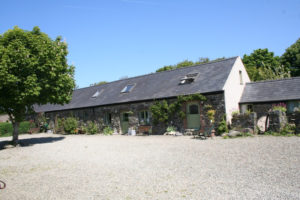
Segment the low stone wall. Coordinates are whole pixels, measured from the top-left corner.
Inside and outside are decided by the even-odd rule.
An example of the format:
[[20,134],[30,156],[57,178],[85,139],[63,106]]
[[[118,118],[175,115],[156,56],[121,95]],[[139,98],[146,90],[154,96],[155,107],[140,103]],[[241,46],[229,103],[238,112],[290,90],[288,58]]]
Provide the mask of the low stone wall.
[[279,132],[281,131],[284,126],[288,123],[287,117],[285,112],[283,112],[276,110],[277,111],[273,111],[269,112],[269,124],[268,131]]
[[294,131],[298,134],[300,134],[300,111],[296,112],[294,114],[294,122],[296,126],[296,131]]
[[241,114],[235,115],[232,117],[232,121],[231,126],[234,130],[242,131],[246,130],[246,131],[251,133],[253,134],[257,134],[258,132],[256,124],[257,124],[257,114],[255,113],[252,113],[248,114]]
[[6,114],[1,114],[0,117],[0,122],[5,122],[10,121],[9,116]]

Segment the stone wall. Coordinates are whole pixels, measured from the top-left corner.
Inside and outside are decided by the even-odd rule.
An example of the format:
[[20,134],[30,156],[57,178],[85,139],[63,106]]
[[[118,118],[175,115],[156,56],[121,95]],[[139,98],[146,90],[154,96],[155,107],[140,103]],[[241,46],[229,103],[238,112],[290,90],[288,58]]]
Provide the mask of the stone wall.
[[[100,127],[105,127],[104,120],[105,113],[111,113],[111,126],[115,132],[122,133],[121,126],[121,112],[129,112],[129,127],[137,127],[141,124],[139,124],[138,114],[140,111],[147,110],[150,112],[150,108],[154,101],[146,101],[144,102],[123,104],[107,106],[103,106],[70,110],[49,112],[45,113],[46,116],[50,122],[49,123],[53,127],[55,123],[55,119],[59,118],[74,117],[78,119],[81,123],[85,123],[88,121],[93,121],[99,124]],[[215,121],[215,128],[217,128],[217,124],[221,121],[225,113],[225,109],[224,96],[222,92],[217,94],[204,95],[207,97],[207,101],[203,102],[204,103],[199,102],[200,107],[201,123],[204,129],[210,123],[204,112],[204,107],[207,103],[212,106],[212,109],[216,110]],[[171,125],[175,126],[179,130],[177,131],[183,132],[186,127],[186,120],[179,117],[176,113],[171,120]],[[162,134],[166,131],[167,125],[161,123],[157,124],[153,124],[150,114],[150,123],[152,126],[152,134]],[[176,98],[166,100],[170,103],[176,101]],[[186,105],[183,105],[183,111],[185,111]]]
[[269,124],[268,131],[279,132],[281,131],[284,126],[288,123],[286,114],[287,113],[276,110],[277,111],[273,111],[269,112]]
[[251,113],[249,114],[241,114],[233,115],[232,120],[231,127],[235,130],[242,131],[247,130],[247,132],[249,132],[253,134],[257,134],[258,132],[256,124],[257,124],[257,114],[255,113]]
[[296,126],[296,132],[295,130],[296,134],[300,134],[300,111],[296,112],[294,112],[294,122]]

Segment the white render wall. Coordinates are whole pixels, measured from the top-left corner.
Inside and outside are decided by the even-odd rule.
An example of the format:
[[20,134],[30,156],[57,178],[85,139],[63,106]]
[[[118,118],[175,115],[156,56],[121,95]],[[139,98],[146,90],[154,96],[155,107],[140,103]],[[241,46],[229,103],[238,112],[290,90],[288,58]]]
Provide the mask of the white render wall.
[[[243,92],[246,83],[251,81],[244,66],[240,57],[238,57],[235,62],[231,72],[230,73],[226,82],[223,89],[224,90],[225,100],[226,118],[228,123],[231,123],[232,116],[232,112],[237,111],[239,111],[239,102]],[[239,71],[242,71],[243,83],[241,86],[240,82],[240,78]]]

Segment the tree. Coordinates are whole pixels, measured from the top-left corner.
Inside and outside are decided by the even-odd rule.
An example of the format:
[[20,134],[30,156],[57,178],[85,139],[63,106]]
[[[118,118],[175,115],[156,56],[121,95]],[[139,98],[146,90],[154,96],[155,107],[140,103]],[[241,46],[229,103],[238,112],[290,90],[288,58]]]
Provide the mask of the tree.
[[281,63],[287,67],[291,70],[291,75],[294,76],[300,76],[300,37],[297,41],[288,48],[286,50],[284,54],[282,55],[281,59]]
[[107,83],[109,83],[105,81],[101,81],[97,83],[90,84],[90,86],[97,86],[102,85]]
[[[158,69],[158,70],[155,71],[157,72],[166,71],[179,68],[192,66],[206,63],[211,62],[209,58],[203,57],[201,57],[200,56],[199,61],[194,62],[186,59],[187,60],[185,60],[174,65],[167,65]],[[216,61],[221,60],[226,58],[224,57],[220,58],[218,58],[214,60],[211,61]]]
[[282,78],[286,77],[290,77],[290,74],[287,68],[281,65],[279,56],[274,56],[274,52],[269,52],[268,49],[258,49],[253,51],[249,56],[245,54],[242,60],[245,66],[251,80],[254,81],[265,80]]
[[42,33],[38,27],[34,27],[32,31],[23,30],[15,26],[12,30],[9,30],[0,36],[0,111],[8,114],[13,125],[13,144],[18,145],[18,131],[20,122],[24,119],[25,115],[33,110],[33,106],[49,103],[54,104],[63,104],[69,102],[71,99],[72,92],[75,86],[74,77],[74,66],[67,65],[67,44],[61,40],[61,37],[57,37],[55,40],[51,40],[45,33]]

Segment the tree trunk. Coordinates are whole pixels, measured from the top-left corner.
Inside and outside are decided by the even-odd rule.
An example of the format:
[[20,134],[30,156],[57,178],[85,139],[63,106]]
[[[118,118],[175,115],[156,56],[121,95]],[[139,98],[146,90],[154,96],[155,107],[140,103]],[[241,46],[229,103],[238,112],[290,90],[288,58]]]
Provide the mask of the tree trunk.
[[20,123],[18,122],[14,122],[13,124],[12,122],[13,128],[13,138],[12,142],[14,146],[17,146],[19,141],[18,142],[19,128]]

